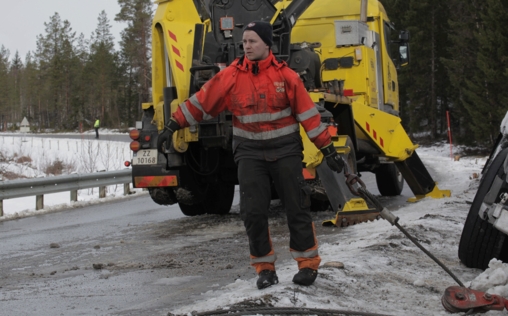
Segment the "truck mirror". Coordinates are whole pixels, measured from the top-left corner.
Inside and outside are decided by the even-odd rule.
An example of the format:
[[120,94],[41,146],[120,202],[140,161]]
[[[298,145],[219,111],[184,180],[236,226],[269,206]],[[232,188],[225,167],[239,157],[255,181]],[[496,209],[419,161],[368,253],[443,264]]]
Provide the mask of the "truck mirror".
[[410,57],[409,50],[409,44],[406,42],[402,43],[400,43],[399,50],[399,56],[400,66],[406,66],[409,62]]

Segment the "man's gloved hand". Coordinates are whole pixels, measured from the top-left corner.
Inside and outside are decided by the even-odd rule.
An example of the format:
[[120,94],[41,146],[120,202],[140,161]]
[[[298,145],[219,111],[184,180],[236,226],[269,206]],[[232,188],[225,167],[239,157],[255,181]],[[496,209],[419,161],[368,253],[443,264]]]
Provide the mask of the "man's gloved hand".
[[325,157],[328,166],[334,171],[338,173],[341,173],[344,167],[344,162],[343,160],[334,148],[333,143],[330,143],[330,144],[320,149],[323,154]]
[[181,128],[177,122],[172,118],[171,118],[168,123],[164,126],[164,131],[159,135],[159,139],[158,143],[159,145],[159,149],[163,141],[165,141],[165,149],[167,150],[171,147],[172,137],[175,131],[179,130]]

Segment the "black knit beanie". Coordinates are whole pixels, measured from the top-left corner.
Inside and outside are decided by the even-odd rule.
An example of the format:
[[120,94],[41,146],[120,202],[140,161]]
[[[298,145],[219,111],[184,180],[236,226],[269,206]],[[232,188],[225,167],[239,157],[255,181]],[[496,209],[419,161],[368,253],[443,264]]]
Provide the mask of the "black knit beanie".
[[270,47],[271,47],[273,43],[272,38],[272,32],[273,30],[271,24],[267,22],[263,21],[254,21],[250,23],[244,28],[244,32],[247,30],[251,30],[257,33],[260,38]]

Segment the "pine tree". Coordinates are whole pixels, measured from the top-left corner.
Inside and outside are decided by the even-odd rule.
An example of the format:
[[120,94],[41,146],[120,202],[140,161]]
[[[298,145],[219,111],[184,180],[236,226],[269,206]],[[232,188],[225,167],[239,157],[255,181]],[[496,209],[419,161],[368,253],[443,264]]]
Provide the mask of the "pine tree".
[[18,51],[17,50],[11,62],[9,72],[10,89],[9,98],[9,102],[11,107],[10,112],[10,121],[14,123],[20,122],[22,118],[21,115],[22,104],[22,100],[21,79],[24,66],[20,58]]
[[411,35],[411,64],[403,72],[409,99],[409,129],[411,133],[425,131],[429,132],[430,138],[434,139],[440,134],[444,133],[445,112],[448,107],[448,100],[449,80],[444,66],[440,58],[447,57],[447,29],[448,11],[444,2],[437,0],[422,1],[416,0],[409,0],[410,9],[406,14],[403,22],[407,27]]
[[28,52],[25,58],[25,66],[23,71],[21,83],[22,97],[22,109],[21,109],[23,117],[27,117],[27,118],[33,127],[37,124],[34,124],[35,112],[38,108],[39,102],[38,103],[39,90],[38,81],[39,71],[36,63],[33,57],[31,52]]
[[9,113],[9,80],[8,71],[10,67],[9,59],[10,51],[2,45],[0,48],[0,118],[1,130],[6,130]]
[[117,106],[117,98],[118,82],[117,75],[118,71],[117,62],[117,57],[114,48],[113,37],[110,32],[111,27],[105,11],[102,11],[98,18],[98,25],[96,30],[91,39],[90,54],[88,62],[85,71],[85,75],[89,83],[88,88],[95,92],[90,94],[89,102],[90,106],[88,113],[86,113],[92,117],[101,117],[105,125],[119,125],[119,115]]
[[450,29],[449,34],[450,44],[448,48],[449,54],[449,58],[443,58],[443,62],[446,67],[451,86],[450,92],[451,114],[451,130],[454,135],[456,140],[463,143],[472,143],[475,139],[475,134],[469,126],[472,119],[471,114],[466,110],[464,99],[469,90],[466,81],[473,77],[478,70],[476,63],[479,45],[478,41],[474,34],[479,24],[480,18],[479,12],[481,11],[484,1],[474,0],[467,1],[459,0],[452,0],[448,2],[450,12],[454,12],[449,21]]
[[62,21],[58,13],[56,13],[50,18],[50,22],[44,24],[46,28],[46,36],[40,35],[37,38],[37,46],[36,57],[41,71],[40,78],[41,89],[42,117],[41,126],[60,128],[69,128],[76,127],[77,121],[73,114],[73,110],[71,106],[73,91],[76,87],[76,80],[79,70],[79,60],[76,55],[74,49],[75,34],[67,20]]
[[508,32],[506,28],[505,18],[508,14],[508,2],[499,0],[486,0],[478,10],[480,19],[474,32],[475,38],[479,45],[476,57],[476,68],[471,78],[465,78],[466,89],[464,89],[464,105],[471,118],[471,128],[475,135],[475,139],[483,144],[487,142],[492,145],[499,133],[499,125],[508,108],[507,100],[508,96],[506,89],[508,61]]
[[151,0],[118,0],[122,10],[117,15],[115,20],[120,21],[127,22],[128,26],[121,34],[121,63],[124,76],[123,79],[123,89],[121,98],[122,102],[122,119],[127,120],[131,124],[134,120],[139,119],[141,103],[150,101],[151,97],[150,93],[151,83],[151,25],[153,13]]

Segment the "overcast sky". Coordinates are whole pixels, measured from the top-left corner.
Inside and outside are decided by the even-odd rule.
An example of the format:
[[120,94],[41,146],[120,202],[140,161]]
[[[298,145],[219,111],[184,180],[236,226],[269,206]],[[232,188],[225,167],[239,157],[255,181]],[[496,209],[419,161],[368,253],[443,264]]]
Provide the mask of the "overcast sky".
[[10,58],[11,60],[17,49],[23,62],[28,51],[35,51],[36,47],[36,37],[40,34],[45,34],[45,30],[44,23],[50,21],[50,17],[58,12],[62,21],[68,20],[77,37],[82,32],[87,40],[97,27],[99,13],[103,10],[105,10],[112,27],[111,32],[115,38],[114,40],[117,50],[121,30],[125,28],[125,24],[114,21],[115,16],[119,12],[120,8],[117,0],[0,0],[1,5],[0,16],[0,47],[3,46],[10,51]]

